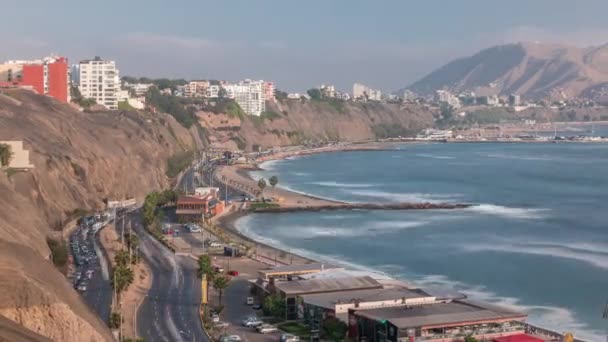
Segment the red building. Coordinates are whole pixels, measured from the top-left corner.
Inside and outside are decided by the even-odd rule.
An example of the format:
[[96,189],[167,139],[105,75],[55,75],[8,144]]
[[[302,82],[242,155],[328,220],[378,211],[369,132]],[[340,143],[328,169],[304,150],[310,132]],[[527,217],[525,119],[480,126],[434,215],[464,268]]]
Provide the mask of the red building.
[[40,61],[28,62],[22,65],[22,77],[20,85],[27,86],[31,86],[38,94],[50,96],[66,104],[69,100],[68,85],[68,63],[66,58],[62,57],[50,57]]

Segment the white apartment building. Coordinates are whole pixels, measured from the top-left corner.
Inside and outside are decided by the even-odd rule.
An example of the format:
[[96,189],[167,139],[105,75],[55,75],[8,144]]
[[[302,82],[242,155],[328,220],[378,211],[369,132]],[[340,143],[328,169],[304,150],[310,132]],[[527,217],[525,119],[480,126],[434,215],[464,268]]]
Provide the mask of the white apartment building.
[[92,98],[99,104],[103,105],[111,110],[118,110],[118,92],[120,89],[120,83],[119,70],[117,69],[115,61],[102,60],[99,56],[92,60],[84,60],[79,63],[79,89],[83,98]]
[[[209,85],[206,90],[206,97],[212,99],[218,98],[219,97],[220,89],[223,87],[219,85]],[[228,89],[226,89],[227,93],[227,97],[229,98],[233,98],[235,97],[231,97],[229,93],[228,94]]]
[[253,81],[248,79],[235,84],[227,84],[223,87],[226,91],[226,96],[235,100],[246,114],[250,115],[259,116],[266,110],[265,102],[264,81]]
[[207,81],[192,81],[190,82],[184,86],[184,96],[187,97],[206,97],[207,95],[207,91],[209,87],[209,82]]
[[149,83],[132,83],[134,84],[129,83],[125,83],[124,88],[128,89],[133,91],[135,97],[141,97],[145,96],[146,93],[153,84]]
[[355,83],[353,86],[353,98],[356,99],[364,99],[369,100],[380,101],[382,98],[382,92],[379,90],[373,89],[365,85],[359,83]]

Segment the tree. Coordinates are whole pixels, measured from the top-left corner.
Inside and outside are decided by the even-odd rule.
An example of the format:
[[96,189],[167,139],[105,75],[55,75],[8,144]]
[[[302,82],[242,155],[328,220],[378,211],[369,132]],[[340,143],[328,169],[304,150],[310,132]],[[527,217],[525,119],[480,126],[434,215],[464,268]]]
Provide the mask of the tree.
[[125,267],[128,265],[129,261],[129,255],[128,251],[124,250],[121,250],[116,254],[114,259],[117,266],[118,267],[124,266]]
[[11,146],[7,144],[0,144],[0,166],[7,166],[9,165],[13,155],[13,153],[11,149]]
[[268,296],[264,299],[263,305],[263,311],[265,315],[269,315],[278,318],[285,319],[285,300],[281,296],[277,294],[272,295]]
[[259,187],[261,191],[260,194],[262,194],[264,190],[267,185],[267,184],[264,178],[261,178],[258,182],[258,187]]
[[279,181],[277,176],[272,176],[271,178],[270,176],[269,183],[273,188],[277,185]]
[[207,280],[212,280],[214,275],[214,271],[212,266],[210,257],[207,255],[203,255],[199,257],[198,262],[198,268],[197,273],[198,277],[202,279],[203,275],[207,275]]
[[225,276],[216,276],[213,280],[213,287],[218,291],[219,299],[219,304],[221,305],[222,294],[224,289],[228,288],[229,278]]
[[218,92],[218,97],[219,99],[223,99],[226,98],[227,94],[227,92],[225,88],[224,87],[220,87],[220,88]]
[[465,342],[478,342],[478,341],[475,337],[470,334],[469,334],[465,336],[464,341]]
[[128,288],[129,285],[133,282],[134,278],[134,274],[132,270],[126,265],[117,265],[114,270],[112,276],[112,284],[114,285],[117,292],[120,293]]
[[112,329],[116,329],[120,328],[121,322],[121,317],[119,313],[117,312],[112,312],[108,323],[110,328]]
[[334,317],[328,317],[323,321],[322,328],[326,338],[333,341],[343,341],[348,329],[347,325],[345,323]]
[[323,97],[322,96],[320,89],[314,88],[307,90],[307,94],[314,100],[319,100]]

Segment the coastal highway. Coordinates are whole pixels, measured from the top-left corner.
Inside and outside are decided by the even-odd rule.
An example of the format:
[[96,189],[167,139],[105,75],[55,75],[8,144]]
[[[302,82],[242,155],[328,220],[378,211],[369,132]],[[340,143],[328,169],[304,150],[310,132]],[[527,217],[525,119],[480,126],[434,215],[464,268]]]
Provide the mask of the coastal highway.
[[136,211],[130,217],[133,230],[138,236],[140,240],[140,251],[143,257],[150,267],[152,275],[152,284],[137,313],[137,333],[147,341],[209,341],[202,328],[199,313],[199,305],[201,296],[200,283],[196,275],[196,262],[188,257],[175,255],[147,233],[141,223],[141,211]]

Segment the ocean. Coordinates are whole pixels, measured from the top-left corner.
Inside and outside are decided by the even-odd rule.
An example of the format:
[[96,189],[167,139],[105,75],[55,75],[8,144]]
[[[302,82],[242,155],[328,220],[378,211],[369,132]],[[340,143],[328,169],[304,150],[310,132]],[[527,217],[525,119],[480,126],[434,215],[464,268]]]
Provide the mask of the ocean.
[[351,267],[378,271],[425,286],[445,286],[454,288],[474,298],[502,304],[528,312],[531,323],[561,332],[570,331],[577,337],[592,341],[606,340],[608,321],[601,319],[608,297],[608,144],[495,143],[399,144],[389,150],[327,153],[267,162],[262,165],[263,171],[253,172],[254,177],[278,175],[280,187],[316,196],[352,202],[410,202],[417,201],[472,203],[474,207],[457,210],[401,211],[337,211],[250,215],[237,220],[236,227],[245,235],[305,256]]

